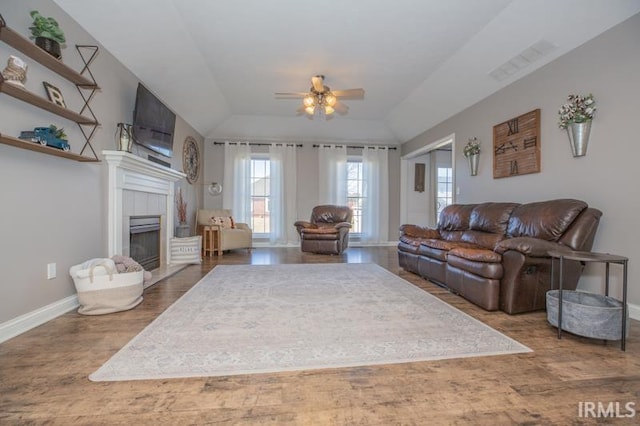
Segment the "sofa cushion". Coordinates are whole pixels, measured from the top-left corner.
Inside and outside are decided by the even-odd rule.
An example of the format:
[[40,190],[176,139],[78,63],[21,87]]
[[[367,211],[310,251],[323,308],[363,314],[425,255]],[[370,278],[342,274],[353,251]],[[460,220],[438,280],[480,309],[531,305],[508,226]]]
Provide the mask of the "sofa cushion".
[[458,247],[472,248],[476,248],[479,246],[465,242],[455,241],[450,241],[435,239],[426,239],[421,242],[421,246],[425,246],[436,249],[448,251]]
[[461,237],[461,241],[473,244],[488,249],[493,250],[496,245],[506,237],[502,234],[498,234],[486,232],[476,231],[465,231]]
[[496,263],[500,263],[502,260],[502,256],[494,251],[486,249],[468,248],[459,247],[451,250],[449,254],[453,255],[469,260],[477,262]]
[[516,203],[496,203],[490,202],[477,205],[473,210],[470,217],[469,229],[476,231],[481,231],[489,233],[502,234],[506,233],[508,223],[512,212],[520,204]]
[[507,229],[507,235],[512,238],[517,237],[531,237],[538,238],[549,241],[557,241],[580,213],[587,208],[587,204],[582,201],[571,199],[558,199],[547,201],[524,204],[517,207],[513,210]]
[[469,222],[471,214],[476,205],[472,204],[466,205],[453,204],[445,207],[442,211],[439,218],[438,227],[439,230],[452,231],[463,231],[469,229]]

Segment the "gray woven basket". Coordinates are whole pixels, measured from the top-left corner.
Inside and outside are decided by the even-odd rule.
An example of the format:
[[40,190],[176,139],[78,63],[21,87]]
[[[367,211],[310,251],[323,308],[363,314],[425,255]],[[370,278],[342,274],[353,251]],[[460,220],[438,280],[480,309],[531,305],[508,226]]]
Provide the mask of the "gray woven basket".
[[[610,297],[586,292],[563,290],[562,330],[578,335],[591,338],[607,340],[621,340],[622,315],[622,302]],[[558,323],[559,290],[551,290],[546,293],[547,317],[550,324],[557,327]],[[627,333],[629,324],[627,311]]]

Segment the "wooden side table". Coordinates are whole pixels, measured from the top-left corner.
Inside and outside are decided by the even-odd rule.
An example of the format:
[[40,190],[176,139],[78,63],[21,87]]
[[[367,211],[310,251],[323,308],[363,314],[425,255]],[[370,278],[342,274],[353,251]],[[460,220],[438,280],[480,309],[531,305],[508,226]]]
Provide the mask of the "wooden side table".
[[626,327],[628,306],[627,305],[627,280],[628,258],[616,255],[601,253],[574,251],[550,251],[549,254],[552,258],[551,268],[552,288],[553,283],[555,259],[559,259],[559,292],[558,296],[559,300],[558,311],[558,337],[560,340],[562,329],[563,288],[563,268],[564,260],[573,260],[587,263],[592,262],[605,263],[606,267],[605,280],[605,296],[609,296],[609,283],[610,263],[623,265],[622,315],[621,342],[621,350],[625,352],[626,336]]
[[220,231],[218,226],[210,226],[208,225],[203,227],[203,233],[202,244],[203,256],[212,256],[213,254],[222,255],[220,236]]

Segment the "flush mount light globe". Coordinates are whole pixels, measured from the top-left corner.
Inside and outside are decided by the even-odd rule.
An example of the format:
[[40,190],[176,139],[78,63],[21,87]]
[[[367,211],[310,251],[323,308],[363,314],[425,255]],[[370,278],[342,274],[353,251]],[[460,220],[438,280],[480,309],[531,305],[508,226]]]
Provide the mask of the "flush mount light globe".
[[208,187],[208,192],[211,196],[215,196],[221,194],[222,192],[222,185],[216,182],[212,182]]

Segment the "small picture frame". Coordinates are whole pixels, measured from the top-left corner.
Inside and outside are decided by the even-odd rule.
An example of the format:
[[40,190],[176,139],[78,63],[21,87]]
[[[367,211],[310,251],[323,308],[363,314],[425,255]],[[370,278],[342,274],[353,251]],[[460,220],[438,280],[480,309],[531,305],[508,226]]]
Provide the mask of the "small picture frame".
[[66,108],[66,105],[62,94],[60,90],[56,87],[47,82],[42,81],[47,93],[48,99],[53,103],[61,107]]

